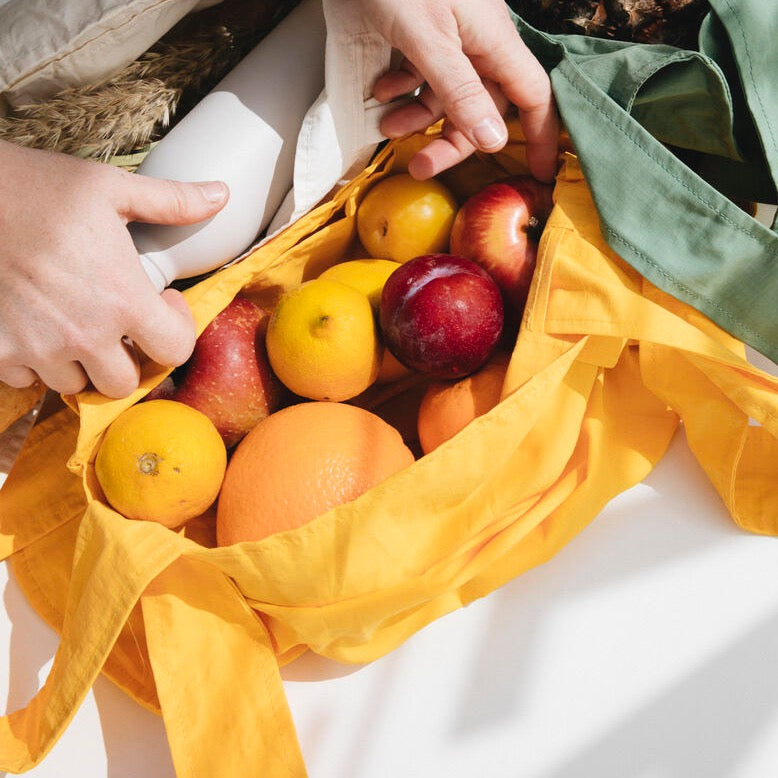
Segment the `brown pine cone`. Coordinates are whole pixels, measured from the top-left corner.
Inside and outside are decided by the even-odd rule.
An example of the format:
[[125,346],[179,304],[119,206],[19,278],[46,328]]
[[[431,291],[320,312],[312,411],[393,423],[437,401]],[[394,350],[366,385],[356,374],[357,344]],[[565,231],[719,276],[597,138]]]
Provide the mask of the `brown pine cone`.
[[582,34],[625,41],[648,43],[664,43],[685,48],[696,48],[697,35],[703,18],[709,9],[708,0],[508,0],[511,7],[533,26],[546,32]]

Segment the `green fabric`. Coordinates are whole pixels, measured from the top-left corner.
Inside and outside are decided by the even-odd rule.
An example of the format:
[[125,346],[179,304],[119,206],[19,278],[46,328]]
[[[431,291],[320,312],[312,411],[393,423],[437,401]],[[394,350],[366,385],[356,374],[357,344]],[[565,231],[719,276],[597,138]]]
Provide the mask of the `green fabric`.
[[667,46],[634,44],[577,36],[543,34],[513,15],[523,38],[549,72],[560,114],[574,144],[597,207],[602,233],[611,248],[657,286],[701,311],[726,330],[778,363],[778,236],[732,203],[730,197],[775,204],[778,175],[778,91],[773,85],[778,57],[774,43],[778,30],[778,8],[758,0],[711,0],[712,10],[701,27],[699,51],[687,51]]

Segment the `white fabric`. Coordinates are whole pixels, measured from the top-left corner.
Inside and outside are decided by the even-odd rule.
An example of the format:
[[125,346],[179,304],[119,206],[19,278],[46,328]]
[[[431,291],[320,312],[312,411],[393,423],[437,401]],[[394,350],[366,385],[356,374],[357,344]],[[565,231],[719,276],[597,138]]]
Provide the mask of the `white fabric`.
[[99,80],[118,70],[139,56],[178,21],[190,11],[214,5],[221,0],[5,0],[0,6],[0,95],[11,107],[44,99],[64,88]]
[[[101,79],[135,59],[188,12],[217,4],[221,0],[0,0],[0,101],[13,106],[44,99],[63,88]],[[385,108],[369,95],[375,78],[389,66],[392,52],[385,40],[368,26],[357,5],[349,0],[322,0],[326,23],[325,88],[306,116],[297,141],[293,188],[271,223],[269,235],[307,212],[353,169],[363,167],[376,145],[383,139],[377,127]]]
[[379,130],[379,121],[387,108],[370,96],[374,80],[390,65],[392,51],[387,42],[377,33],[371,30],[359,10],[359,4],[346,0],[322,0],[327,29],[324,90],[304,119],[296,147],[293,188],[270,224],[268,235],[273,234],[310,210],[337,184],[365,165],[378,143],[384,139]]

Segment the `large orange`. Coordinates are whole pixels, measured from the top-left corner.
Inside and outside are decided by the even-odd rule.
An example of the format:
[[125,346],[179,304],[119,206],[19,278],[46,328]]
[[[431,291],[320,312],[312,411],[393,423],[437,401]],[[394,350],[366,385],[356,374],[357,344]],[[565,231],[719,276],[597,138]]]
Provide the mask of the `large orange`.
[[498,352],[488,363],[477,372],[456,381],[434,381],[429,384],[421,401],[417,422],[419,440],[423,453],[428,453],[457,433],[477,417],[492,409],[500,401],[509,359],[507,355]]
[[414,461],[413,455],[404,443],[398,431],[373,413],[350,404],[327,402],[304,402],[278,411],[262,421],[240,442],[229,463],[221,491],[217,509],[217,543],[222,546],[246,540],[258,540],[273,533],[298,527],[334,507],[352,500]]

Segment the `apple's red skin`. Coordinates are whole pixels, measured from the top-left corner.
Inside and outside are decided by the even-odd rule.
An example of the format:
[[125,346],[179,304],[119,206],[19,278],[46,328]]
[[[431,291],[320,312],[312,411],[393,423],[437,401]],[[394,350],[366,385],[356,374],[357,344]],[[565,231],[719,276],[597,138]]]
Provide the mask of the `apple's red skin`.
[[490,273],[503,291],[507,312],[520,320],[527,298],[536,264],[539,236],[552,207],[552,186],[538,181],[529,175],[506,178],[488,185],[465,201],[456,215],[450,237],[450,252],[474,260]]
[[228,448],[233,446],[260,421],[279,407],[285,392],[280,382],[271,369],[266,355],[265,338],[270,313],[246,298],[237,297],[221,312],[217,315],[198,338],[192,355],[185,366],[182,378],[173,394],[173,399],[191,406],[206,414],[216,426]]
[[493,352],[500,337],[503,324],[503,304],[499,288],[487,272],[470,260],[448,254],[426,254],[406,262],[391,274],[383,288],[379,311],[381,331],[386,345],[399,361],[418,371],[437,378],[452,379],[468,375],[483,365]]

